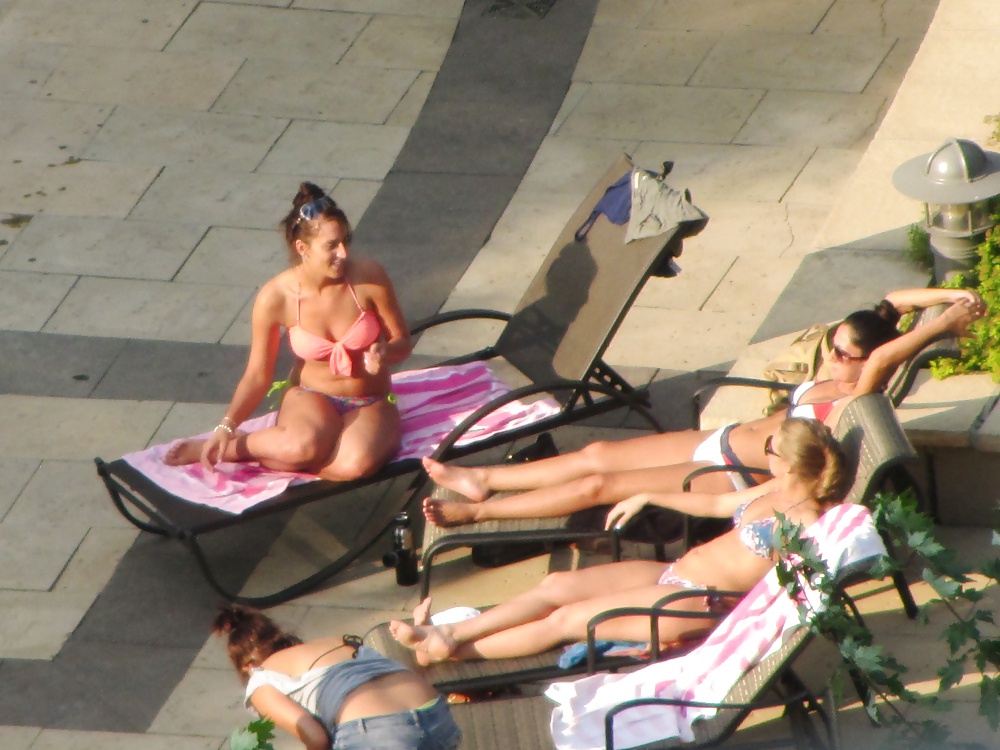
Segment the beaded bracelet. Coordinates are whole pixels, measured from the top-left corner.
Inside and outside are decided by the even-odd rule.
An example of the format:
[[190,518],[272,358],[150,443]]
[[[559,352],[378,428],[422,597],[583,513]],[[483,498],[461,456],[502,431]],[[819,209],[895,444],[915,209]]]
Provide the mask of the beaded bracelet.
[[219,423],[214,429],[213,431],[216,431],[220,429],[224,430],[228,434],[230,438],[235,438],[235,432],[232,427],[224,423]]

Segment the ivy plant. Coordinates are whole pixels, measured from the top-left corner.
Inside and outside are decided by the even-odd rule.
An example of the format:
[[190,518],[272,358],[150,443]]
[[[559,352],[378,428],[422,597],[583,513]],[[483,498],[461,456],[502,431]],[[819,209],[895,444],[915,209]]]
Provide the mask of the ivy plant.
[[[978,676],[979,712],[995,731],[1000,729],[1000,677],[995,673],[1000,665],[1000,636],[996,635],[993,613],[984,605],[982,592],[974,585],[973,572],[995,584],[1000,583],[1000,559],[989,560],[975,571],[959,563],[957,556],[934,539],[932,520],[918,511],[912,493],[878,494],[872,504],[876,526],[886,534],[901,557],[916,557],[923,566],[922,576],[938,596],[933,603],[940,602],[952,617],[940,635],[950,653],[937,670],[938,690],[928,696],[908,689],[905,682],[906,665],[884,651],[858,616],[849,600],[846,606],[835,606],[839,590],[811,541],[800,536],[800,528],[779,517],[781,561],[778,567],[779,580],[805,610],[804,619],[814,631],[837,642],[852,680],[867,687],[865,707],[871,718],[890,730],[883,735],[885,746],[912,749],[942,747],[950,734],[947,728],[935,720],[912,721],[902,705],[922,706],[935,711],[948,711],[952,704],[943,696],[969,672]],[[821,611],[814,611],[802,593],[803,579],[832,604]],[[872,570],[873,577],[883,577],[898,569],[898,562],[883,557]],[[993,533],[993,545],[1000,545],[1000,534]],[[925,613],[921,613],[921,622],[929,624]]]
[[261,717],[250,722],[245,728],[234,730],[230,737],[230,750],[275,750],[271,741],[275,737],[274,733],[275,723],[266,717]]

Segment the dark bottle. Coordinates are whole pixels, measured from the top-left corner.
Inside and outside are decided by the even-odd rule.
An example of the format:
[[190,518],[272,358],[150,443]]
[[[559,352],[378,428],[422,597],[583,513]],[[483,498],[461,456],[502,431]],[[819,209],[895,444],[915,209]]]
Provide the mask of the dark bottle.
[[395,567],[396,583],[401,586],[412,586],[417,584],[419,579],[417,556],[414,547],[413,533],[410,527],[410,518],[408,513],[404,512],[397,515],[394,520],[392,532],[393,542],[393,549],[382,557],[385,568]]

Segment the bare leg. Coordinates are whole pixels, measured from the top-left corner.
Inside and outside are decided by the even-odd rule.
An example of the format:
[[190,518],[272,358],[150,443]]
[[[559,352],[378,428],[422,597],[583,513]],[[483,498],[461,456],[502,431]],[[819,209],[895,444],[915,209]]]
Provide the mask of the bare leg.
[[398,451],[401,437],[401,422],[398,409],[387,401],[383,400],[371,405],[343,414],[343,427],[338,441],[324,463],[316,472],[321,478],[334,481],[345,481],[371,475],[393,458]]
[[[550,574],[536,587],[493,608],[472,619],[441,627],[412,625],[397,620],[389,624],[393,635],[402,644],[428,654],[432,660],[442,660],[450,657],[467,658],[460,655],[467,649],[462,645],[524,624],[543,620],[561,607],[592,599],[594,591],[607,591],[654,586],[665,567],[663,563],[644,561],[627,561],[567,572]],[[661,596],[671,592],[665,587],[657,587]]]
[[593,443],[580,450],[551,458],[518,464],[477,467],[446,466],[428,459],[424,461],[425,468],[436,483],[478,502],[484,499],[493,491],[530,490],[556,485],[593,474],[670,465],[690,461],[695,449],[710,433],[691,430],[644,436],[621,441]]
[[[440,527],[489,520],[516,518],[545,518],[566,515],[583,509],[616,503],[641,492],[680,492],[685,478],[695,469],[709,464],[704,462],[692,463],[688,462],[671,466],[596,474],[556,486],[499,498],[492,498],[480,503],[449,502],[429,498],[424,501],[423,510],[428,521]],[[732,492],[733,486],[727,474],[720,473],[706,476],[696,481],[696,490],[704,492]]]

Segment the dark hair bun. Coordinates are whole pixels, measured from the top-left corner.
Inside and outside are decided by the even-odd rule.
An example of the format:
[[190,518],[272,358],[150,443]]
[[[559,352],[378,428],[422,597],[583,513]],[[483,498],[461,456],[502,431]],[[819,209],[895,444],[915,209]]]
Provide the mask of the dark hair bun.
[[241,606],[233,604],[221,605],[212,624],[213,632],[219,634],[228,634],[236,630],[249,622],[252,618],[250,612]]
[[875,306],[874,310],[878,315],[889,323],[894,326],[898,325],[901,318],[901,314],[889,301],[884,299],[879,304]]

